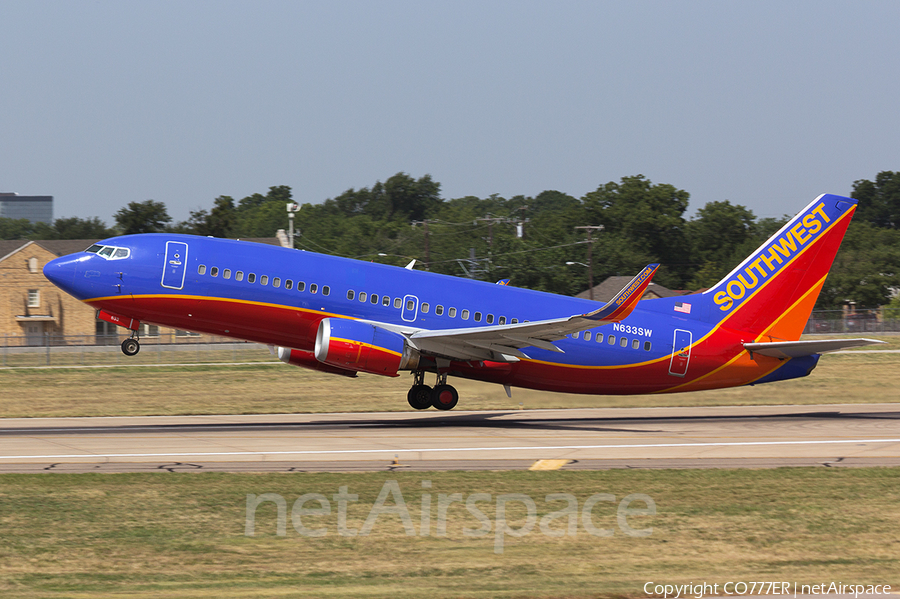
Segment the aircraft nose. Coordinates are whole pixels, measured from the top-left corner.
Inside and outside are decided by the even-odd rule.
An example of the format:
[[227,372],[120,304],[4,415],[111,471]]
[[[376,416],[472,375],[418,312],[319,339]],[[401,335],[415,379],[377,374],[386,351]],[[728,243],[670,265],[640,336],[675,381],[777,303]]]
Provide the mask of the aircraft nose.
[[80,269],[80,263],[84,258],[79,255],[71,255],[53,259],[44,266],[43,271],[44,276],[59,288],[76,297],[80,295],[76,287],[76,282]]

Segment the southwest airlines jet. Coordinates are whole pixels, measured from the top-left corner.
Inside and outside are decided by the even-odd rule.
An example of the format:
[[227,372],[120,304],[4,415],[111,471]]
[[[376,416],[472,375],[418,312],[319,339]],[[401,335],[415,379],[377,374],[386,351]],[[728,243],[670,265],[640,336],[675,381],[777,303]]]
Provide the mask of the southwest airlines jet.
[[[639,301],[659,265],[648,265],[612,300],[604,305],[581,299],[262,244],[178,234],[141,234],[106,239],[79,253],[52,260],[43,271],[60,288],[98,310],[98,317],[133,330],[121,347],[128,356],[139,352],[138,325],[148,323],[241,339],[276,347],[280,360],[294,365],[353,378],[360,372],[388,376],[409,370],[414,376],[407,400],[414,409],[453,409],[460,397],[446,379],[453,376],[501,384],[510,395],[513,386],[552,391],[589,394],[639,394],[702,390],[770,382],[806,376],[813,370],[822,352],[879,342],[862,339],[798,341],[856,208],[856,200],[822,194],[714,287],[700,294]],[[426,372],[435,374],[435,386],[426,385]]]

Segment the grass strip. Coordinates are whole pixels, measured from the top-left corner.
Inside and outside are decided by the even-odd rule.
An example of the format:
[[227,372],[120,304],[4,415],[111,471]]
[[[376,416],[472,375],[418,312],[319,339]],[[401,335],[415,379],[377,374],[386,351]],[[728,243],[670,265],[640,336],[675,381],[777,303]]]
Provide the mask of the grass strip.
[[[0,475],[0,592],[5,597],[118,597],[122,596],[239,597],[640,597],[644,582],[667,583],[775,580],[812,584],[830,581],[900,585],[900,468],[795,468],[757,470],[716,470],[503,472],[222,474],[78,474]],[[625,521],[632,530],[653,529],[648,536],[628,536],[617,519],[621,501],[632,493],[648,495],[656,505],[654,515],[626,514]],[[330,514],[300,513],[300,523],[308,529],[325,529],[321,537],[299,534],[291,507],[303,494],[319,494],[330,503]],[[286,500],[286,535],[277,535],[277,503],[263,501],[255,511],[254,536],[246,536],[248,496],[268,493]],[[362,530],[381,494],[383,507],[395,512],[378,515],[368,535],[341,536],[337,496],[341,489],[358,500],[346,502],[346,528]],[[507,525],[515,531],[528,524],[526,497],[535,503],[533,527],[525,536],[501,535],[502,552],[496,551],[501,496]],[[559,513],[569,500],[547,500],[549,494],[569,494],[578,505],[574,521]],[[466,508],[466,500],[479,493],[476,504],[485,521]],[[583,511],[589,497],[608,493],[595,502],[586,521]],[[299,507],[324,511],[315,498]],[[400,497],[410,517],[405,527],[398,501]],[[609,530],[609,536],[594,536],[588,526]],[[440,506],[448,498],[455,499],[441,517]],[[488,526],[484,537],[465,533]],[[646,508],[646,501],[631,502],[631,509]]]
[[[406,396],[412,377],[391,378],[365,374],[354,380],[280,364],[252,365],[154,366],[99,369],[0,370],[0,417],[130,416],[149,415],[227,414],[368,411],[409,411]],[[460,392],[459,410],[505,410],[542,408],[711,406],[890,402],[900,400],[900,354],[847,353],[822,356],[818,367],[810,377],[763,385],[677,394],[627,396],[570,395],[514,388],[512,398],[507,397],[501,386],[458,379],[452,381]]]

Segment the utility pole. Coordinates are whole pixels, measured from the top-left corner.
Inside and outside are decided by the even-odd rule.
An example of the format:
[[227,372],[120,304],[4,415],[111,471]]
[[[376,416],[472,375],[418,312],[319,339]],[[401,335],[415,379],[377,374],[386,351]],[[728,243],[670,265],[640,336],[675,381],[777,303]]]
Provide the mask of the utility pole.
[[428,225],[431,222],[438,222],[435,220],[426,219],[421,221],[414,221],[410,224],[414,227],[418,225],[424,225],[424,248],[425,258],[424,263],[426,271],[430,270],[429,236]]
[[504,217],[494,217],[489,214],[488,216],[484,217],[476,218],[474,222],[475,226],[480,221],[487,222],[489,231],[488,240],[489,247],[488,254],[488,266],[489,276],[492,272],[492,262],[493,240],[493,225],[496,223],[511,223],[516,222],[511,219]]
[[604,228],[602,224],[597,226],[575,226],[574,229],[585,229],[587,232],[588,254],[588,273],[589,297],[592,301],[594,299],[593,288],[594,288],[593,281],[593,270],[592,247],[593,243],[592,234],[593,231],[602,231]]

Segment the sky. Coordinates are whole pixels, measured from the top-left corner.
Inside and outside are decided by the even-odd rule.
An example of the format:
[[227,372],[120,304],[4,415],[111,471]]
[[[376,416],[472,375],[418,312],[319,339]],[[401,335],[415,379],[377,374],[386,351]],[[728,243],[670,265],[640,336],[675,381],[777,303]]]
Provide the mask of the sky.
[[187,220],[190,210],[209,209],[220,194],[238,198],[288,184],[300,203],[316,203],[403,172],[417,178],[427,174],[440,183],[443,198],[534,195],[549,189],[580,197],[607,182],[638,174],[691,193],[690,214],[708,202],[727,200],[748,207],[759,217],[793,214],[821,193],[850,194],[854,182],[900,166],[900,3],[893,0],[699,1],[364,1],[0,1],[0,192],[55,196],[55,217],[98,217],[112,225],[114,213],[131,201],[163,201],[175,220]]

